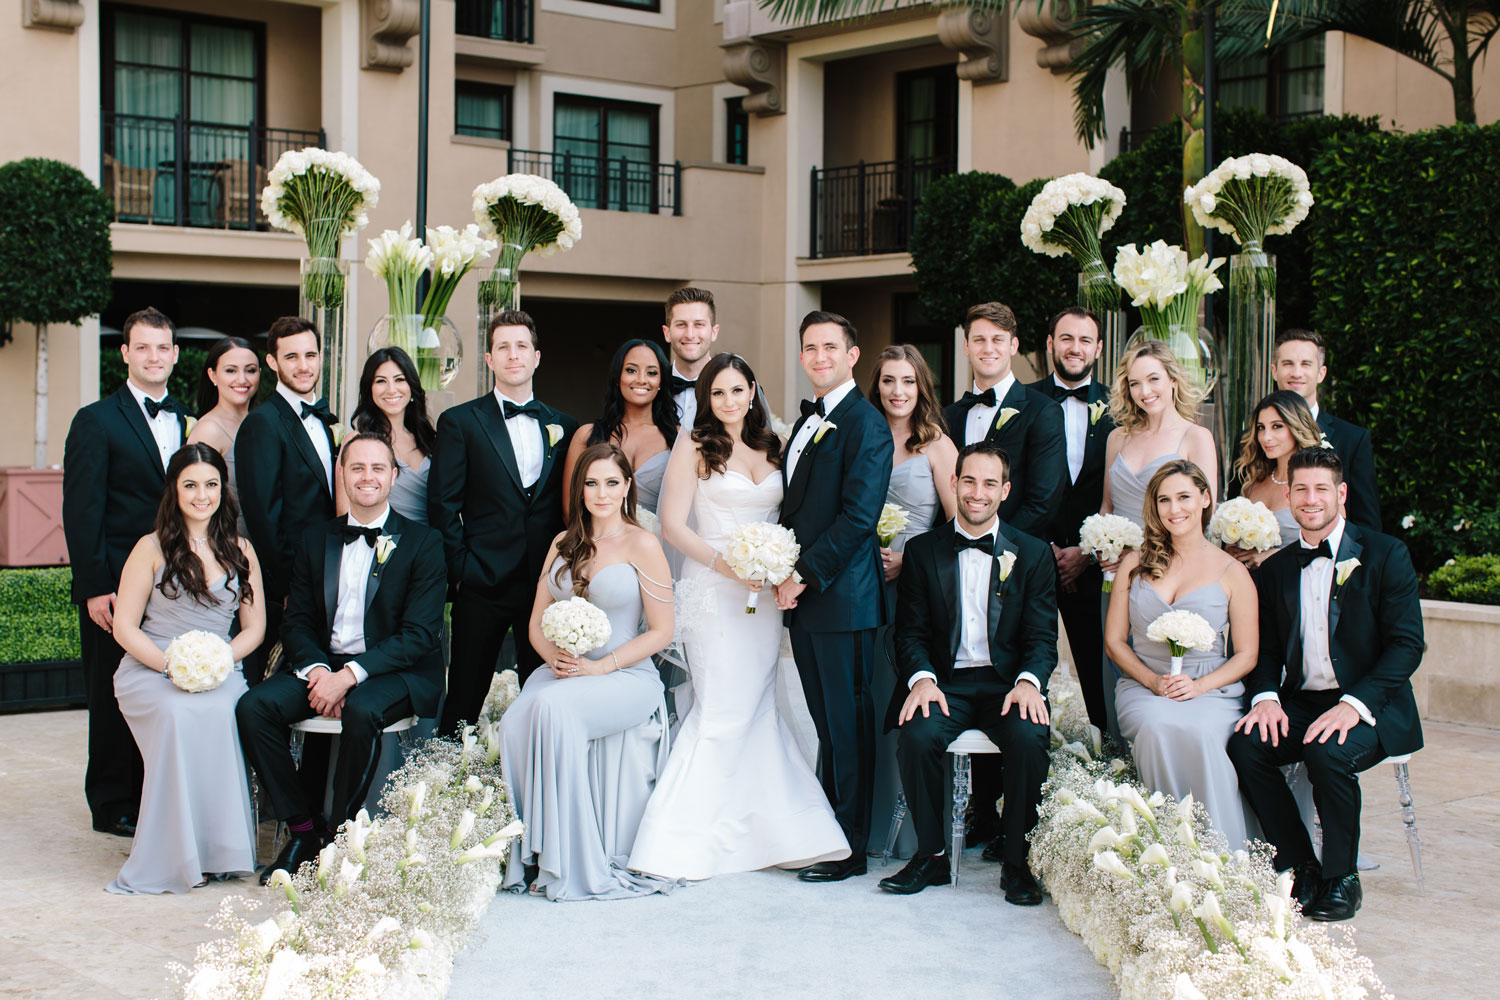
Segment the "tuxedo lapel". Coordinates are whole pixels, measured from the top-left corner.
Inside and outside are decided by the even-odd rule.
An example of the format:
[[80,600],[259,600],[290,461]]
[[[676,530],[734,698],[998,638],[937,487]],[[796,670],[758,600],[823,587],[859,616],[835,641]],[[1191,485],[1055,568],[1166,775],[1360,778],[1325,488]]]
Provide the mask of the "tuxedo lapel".
[[[998,441],[1007,430],[1016,426],[1028,403],[1026,386],[1018,380],[1014,380],[1004,399],[998,401],[998,406],[986,434],[986,440]],[[1002,414],[1007,407],[1017,411],[1003,426],[999,426]],[[1013,462],[1016,456],[1012,456]]]
[[[538,422],[542,439],[543,451],[543,457],[541,469],[533,496],[532,503],[542,493],[541,487],[547,480],[556,458],[558,447],[552,443],[548,428],[549,424],[557,424],[557,412],[545,404],[541,404],[544,413]],[[564,484],[565,492],[569,484]]]
[[[325,468],[321,459],[314,448],[300,417],[293,409],[289,402],[278,392],[273,392],[270,397],[271,405],[275,406],[283,424],[284,431],[298,453],[313,472],[323,487],[325,494],[331,496],[329,485],[329,470]],[[334,454],[331,444],[330,434],[330,454]],[[324,431],[328,434],[328,429],[325,424]]]
[[1303,677],[1301,605],[1301,569],[1296,559],[1286,559],[1280,571],[1279,590],[1282,598],[1284,613],[1289,624],[1284,653],[1286,667],[1285,686],[1299,689]]
[[947,664],[951,665],[956,659],[961,639],[961,618],[963,610],[959,600],[960,584],[960,566],[954,546],[955,530],[952,522],[948,522],[940,530],[941,534],[937,543],[933,547],[939,585],[944,607],[948,610],[949,635]]
[[325,605],[326,623],[330,635],[338,604],[339,582],[343,544],[341,526],[344,522],[342,519],[331,524],[325,542],[323,565],[323,594]]
[[[481,400],[475,412],[476,419],[487,436],[519,493],[524,496],[524,487],[521,480],[516,457],[499,405],[493,393],[487,393]],[[545,429],[543,428],[544,440],[545,445]]]
[[[165,471],[157,443],[140,405],[136,401],[128,386],[123,386],[116,394],[116,401],[126,422],[135,433],[146,450],[151,468],[155,470],[158,481],[165,482]],[[179,416],[180,425],[186,424]]]
[[987,627],[992,645],[997,642],[999,625],[1004,605],[1004,591],[1009,583],[1000,579],[1001,560],[1007,552],[1015,554],[1017,560],[1012,562],[1011,571],[1013,575],[1017,568],[1019,553],[1013,539],[1008,536],[1004,522],[999,523],[991,564],[990,585],[988,603]]
[[[1338,583],[1338,564],[1348,559],[1357,559],[1364,549],[1356,536],[1358,528],[1346,521],[1339,549],[1334,558],[1335,565],[1330,599],[1328,603],[1329,609],[1328,633],[1331,644],[1336,633],[1343,604],[1341,597],[1344,587]],[[1345,587],[1351,581],[1345,580]]]
[[382,531],[382,536],[389,536],[394,547],[390,550],[385,566],[381,564],[379,556],[380,546],[377,542],[376,553],[371,565],[371,577],[366,585],[364,604],[366,623],[369,619],[369,612],[377,592],[385,575],[385,569],[391,559],[396,557],[405,521],[392,509]]
[[[1113,428],[1106,412],[1095,422],[1090,415],[1086,431],[1085,450],[1083,465],[1087,469],[1092,463],[1099,462],[1102,466],[1102,456],[1109,433]],[[1108,393],[1096,379],[1091,385],[1090,405],[1099,402],[1107,402]]]

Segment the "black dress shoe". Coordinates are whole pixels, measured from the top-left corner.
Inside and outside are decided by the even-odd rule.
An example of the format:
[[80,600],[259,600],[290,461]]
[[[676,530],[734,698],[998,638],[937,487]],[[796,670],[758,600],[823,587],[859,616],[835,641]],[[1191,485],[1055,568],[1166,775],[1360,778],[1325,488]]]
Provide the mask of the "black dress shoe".
[[1027,867],[1007,863],[1003,865],[1000,884],[1005,896],[1006,901],[1014,905],[1025,906],[1039,905],[1043,900],[1043,893],[1035,878]]
[[1297,865],[1292,869],[1293,877],[1292,895],[1305,912],[1317,898],[1323,881],[1319,864],[1314,860]]
[[1001,836],[998,817],[992,807],[989,811],[973,809],[969,813],[965,836],[965,848],[971,848],[990,843],[997,837]]
[[1004,847],[1005,839],[1003,834],[999,834],[988,843],[981,855],[982,861],[993,863],[1002,863],[1004,859]]
[[102,822],[95,822],[92,828],[96,831],[127,838],[133,838],[136,832],[135,821],[126,815]]
[[947,855],[923,857],[914,856],[897,874],[880,880],[879,888],[897,894],[914,894],[929,886],[935,886],[950,883],[950,865]]
[[1327,922],[1347,920],[1356,914],[1362,903],[1362,889],[1357,872],[1342,877],[1324,880],[1316,901],[1303,912],[1310,919]]
[[294,876],[303,864],[315,861],[318,854],[330,841],[321,831],[315,829],[301,834],[292,834],[274,861],[263,870],[259,880],[261,885],[267,885],[275,871],[284,870]]
[[867,871],[867,864],[863,856],[857,858],[853,857],[844,860],[820,862],[800,871],[797,876],[800,881],[819,883],[842,881],[851,877],[864,875]]

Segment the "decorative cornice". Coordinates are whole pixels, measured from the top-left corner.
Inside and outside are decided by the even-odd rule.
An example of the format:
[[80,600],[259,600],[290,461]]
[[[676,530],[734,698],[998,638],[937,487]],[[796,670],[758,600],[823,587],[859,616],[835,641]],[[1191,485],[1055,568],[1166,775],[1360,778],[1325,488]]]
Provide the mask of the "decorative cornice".
[[362,36],[362,68],[399,72],[413,63],[413,53],[407,46],[408,40],[419,33],[421,16],[421,0],[364,0],[361,4]]
[[753,39],[738,39],[723,43],[724,53],[722,61],[723,74],[727,80],[751,90],[743,102],[744,111],[763,117],[785,113],[784,99],[785,79],[785,46],[776,43]]
[[85,12],[83,4],[77,0],[22,0],[22,27],[55,30],[70,33],[83,23]]
[[950,9],[938,14],[937,31],[940,42],[946,47],[959,51],[965,57],[956,66],[957,77],[971,81],[976,85],[1008,81],[1009,21],[1004,11],[970,9]]
[[1022,30],[1046,43],[1036,54],[1037,64],[1055,74],[1067,73],[1073,59],[1082,43],[1074,41],[1072,31],[1078,10],[1083,4],[1074,0],[1050,0],[1044,5],[1023,3],[1016,8],[1016,20]]

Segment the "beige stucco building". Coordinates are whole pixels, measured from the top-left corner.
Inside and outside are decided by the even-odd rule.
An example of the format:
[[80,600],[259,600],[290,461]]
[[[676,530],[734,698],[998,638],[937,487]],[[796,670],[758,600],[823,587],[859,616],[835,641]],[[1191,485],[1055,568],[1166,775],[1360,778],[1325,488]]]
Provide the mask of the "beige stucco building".
[[[594,416],[605,366],[616,345],[630,336],[660,336],[660,301],[681,284],[708,286],[718,297],[722,346],[743,353],[759,371],[778,412],[787,413],[802,390],[791,336],[802,313],[819,306],[845,313],[860,327],[867,359],[892,339],[922,344],[950,389],[964,378],[951,333],[923,320],[914,296],[906,240],[920,189],[935,175],[980,168],[1024,180],[1099,167],[1117,150],[1118,137],[1089,151],[1074,139],[1065,29],[1054,13],[1025,10],[1014,20],[919,6],[847,24],[794,29],[772,21],[755,0],[431,0],[428,224],[468,223],[472,188],[512,168],[555,175],[583,209],[584,239],[571,253],[525,264],[521,300],[541,324],[543,359],[537,391],[585,420]],[[73,410],[99,395],[98,353],[129,311],[153,303],[199,334],[261,335],[275,316],[295,310],[300,237],[266,230],[254,212],[265,169],[283,149],[318,143],[353,154],[383,182],[369,228],[343,247],[351,266],[349,371],[357,373],[367,335],[385,309],[385,288],[359,265],[367,239],[416,215],[420,0],[139,0],[129,3],[16,0],[0,19],[0,88],[7,110],[0,161],[43,155],[76,164],[115,198],[115,300],[101,318],[51,332],[49,462],[58,463]],[[1359,112],[1410,130],[1451,120],[1451,96],[1438,76],[1370,44],[1333,35],[1298,61],[1240,71],[1237,91],[1279,113]],[[30,464],[35,337],[20,325],[0,352],[0,416],[16,431],[0,440],[0,466]],[[476,393],[475,276],[469,277],[449,312],[465,337],[466,365],[453,386],[461,400]],[[1109,101],[1110,131],[1151,124],[1152,108],[1129,108],[1121,86]],[[1496,119],[1500,96],[1479,87],[1480,121]]]

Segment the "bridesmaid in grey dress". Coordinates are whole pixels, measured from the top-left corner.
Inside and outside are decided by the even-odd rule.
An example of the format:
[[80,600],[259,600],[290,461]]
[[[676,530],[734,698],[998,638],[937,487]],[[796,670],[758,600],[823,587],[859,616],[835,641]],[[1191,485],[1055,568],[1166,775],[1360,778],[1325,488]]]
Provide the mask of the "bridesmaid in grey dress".
[[[952,480],[957,460],[957,448],[946,433],[931,372],[921,354],[911,345],[891,345],[877,357],[868,398],[886,418],[894,440],[893,468],[885,501],[906,511],[909,524],[880,549],[886,576],[887,625],[877,634],[877,658],[871,691],[878,712],[883,712],[891,700],[899,672],[895,663],[891,639],[896,605],[896,586],[907,541],[956,515],[956,500]],[[879,832],[896,811],[901,790],[896,758],[897,735],[893,727],[878,740],[871,828]],[[892,856],[907,858],[916,850],[915,829],[908,823],[901,824]],[[883,851],[886,845],[877,843],[876,850]]]
[[[211,876],[244,876],[255,869],[254,834],[246,767],[234,722],[235,703],[247,689],[239,660],[261,643],[265,615],[257,600],[262,580],[252,547],[234,529],[238,505],[225,486],[227,472],[222,454],[207,444],[187,444],[172,457],[167,470],[167,490],[156,519],[156,531],[138,541],[122,572],[113,622],[114,637],[125,652],[114,678],[116,698],[143,756],[145,775],[138,825],[129,859],[106,891],[119,894],[185,892]],[[225,638],[235,659],[234,669],[218,688],[194,694],[181,690],[164,675],[166,646],[176,637],[198,629]],[[241,631],[231,640],[228,635],[237,614]]]
[[[210,348],[198,387],[198,418],[185,443],[204,443],[216,449],[226,460],[228,485],[237,498],[234,446],[239,427],[255,400],[260,385],[259,362],[248,340],[236,336],[225,336]],[[242,537],[249,537],[242,514],[236,527]]]
[[[1233,478],[1246,498],[1264,505],[1275,515],[1281,530],[1281,548],[1297,540],[1301,531],[1291,513],[1287,491],[1287,460],[1291,455],[1305,447],[1317,447],[1323,440],[1322,433],[1305,401],[1297,392],[1275,391],[1258,402],[1252,418],[1252,425],[1242,436],[1239,456],[1233,466]],[[1227,545],[1225,551],[1241,561],[1247,568],[1254,570],[1274,551],[1258,552]]]
[[[504,882],[556,901],[624,898],[671,890],[675,882],[629,871],[626,866],[645,807],[669,753],[662,682],[651,657],[669,644],[673,630],[672,586],[661,544],[653,534],[624,520],[621,511],[634,501],[630,464],[621,449],[607,442],[584,450],[574,471],[569,492],[573,502],[567,530],[554,541],[538,584],[529,637],[546,666],[534,672],[501,720],[502,763],[524,831],[512,851]],[[582,595],[608,615],[612,635],[604,645],[582,656],[572,656],[551,643],[541,631],[542,616],[549,604]]]
[[[415,366],[405,351],[396,346],[375,350],[366,361],[360,378],[358,403],[350,421],[355,430],[377,433],[390,441],[396,460],[397,474],[389,495],[390,506],[403,517],[424,525],[428,523],[427,488],[436,433],[428,413],[426,396]],[[338,515],[347,514],[348,504],[341,480],[341,466],[335,463],[335,502]]]
[[[585,448],[608,442],[620,446],[635,471],[634,486],[638,505],[656,515],[667,459],[679,431],[675,399],[662,386],[668,368],[666,355],[657,343],[636,338],[625,343],[614,354],[605,386],[603,412],[594,422],[582,425],[572,437],[563,472],[568,482]],[[569,497],[564,497],[564,515],[570,514]]]
[[[1216,828],[1234,850],[1245,846],[1247,824],[1236,773],[1225,749],[1230,735],[1245,710],[1243,677],[1254,667],[1258,650],[1257,593],[1247,570],[1204,537],[1211,510],[1210,483],[1194,463],[1177,459],[1161,467],[1149,483],[1144,544],[1140,552],[1130,552],[1122,559],[1120,576],[1112,592],[1105,636],[1106,648],[1124,674],[1117,683],[1116,700],[1121,733],[1128,740],[1145,785],[1181,799],[1190,793],[1205,805]],[[1172,675],[1168,646],[1145,637],[1150,624],[1167,611],[1191,611],[1203,617],[1217,634],[1209,652],[1187,651],[1180,675]]]

